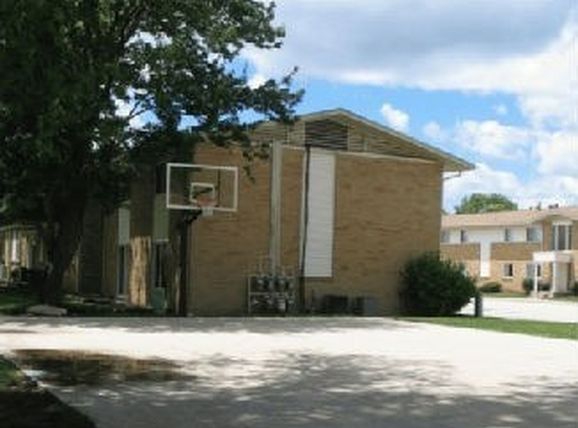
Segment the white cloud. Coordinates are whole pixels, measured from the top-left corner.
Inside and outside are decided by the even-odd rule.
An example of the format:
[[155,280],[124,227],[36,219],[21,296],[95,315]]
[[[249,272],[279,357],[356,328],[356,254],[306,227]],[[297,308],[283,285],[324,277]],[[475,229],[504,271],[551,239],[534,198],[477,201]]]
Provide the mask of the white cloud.
[[537,125],[548,123],[567,125],[576,119],[576,107],[578,100],[578,86],[576,40],[578,36],[578,7],[574,0],[541,0],[505,2],[501,0],[442,0],[434,2],[430,0],[360,0],[353,2],[342,0],[280,0],[277,20],[287,28],[286,44],[278,51],[247,50],[245,54],[256,67],[259,74],[266,76],[284,74],[296,65],[300,67],[300,76],[353,83],[413,87],[424,89],[454,90],[510,93],[518,97],[521,109]]
[[435,121],[430,121],[423,127],[422,132],[425,137],[429,141],[437,143],[442,142],[447,140],[447,132],[443,130],[441,126]]
[[475,193],[498,193],[503,194],[518,204],[520,208],[528,208],[538,204],[547,205],[557,203],[563,205],[578,204],[578,177],[558,175],[541,176],[525,183],[520,180],[516,175],[510,172],[497,170],[492,168],[486,164],[479,163],[474,171],[466,172],[461,176],[447,179],[444,183],[444,206],[447,211],[451,212],[459,203],[462,197]]
[[564,175],[578,178],[578,132],[556,132],[550,136],[548,140],[541,141],[537,144],[536,151],[537,157],[539,158],[538,171],[543,174],[551,174]]
[[408,114],[400,110],[396,109],[391,105],[387,103],[384,103],[381,108],[380,111],[387,125],[399,131],[407,132],[409,125],[409,121],[410,119]]
[[[116,108],[117,115],[124,118],[128,117],[131,113],[133,108],[133,104],[131,103],[117,98],[114,100]],[[145,126],[145,122],[141,116],[137,115],[138,116],[132,117],[129,121],[129,127],[136,129],[141,128]]]
[[518,159],[527,156],[528,148],[537,138],[536,132],[525,128],[504,125],[499,122],[493,120],[483,121],[477,121],[467,120],[458,123],[453,131],[452,137],[461,145],[481,155],[504,159]]
[[503,116],[507,115],[509,111],[506,105],[502,104],[499,104],[494,106],[494,111],[497,115],[502,116]]
[[261,74],[257,73],[258,74],[255,74],[249,79],[247,83],[248,85],[251,89],[255,89],[261,86],[266,83],[267,80],[266,77]]

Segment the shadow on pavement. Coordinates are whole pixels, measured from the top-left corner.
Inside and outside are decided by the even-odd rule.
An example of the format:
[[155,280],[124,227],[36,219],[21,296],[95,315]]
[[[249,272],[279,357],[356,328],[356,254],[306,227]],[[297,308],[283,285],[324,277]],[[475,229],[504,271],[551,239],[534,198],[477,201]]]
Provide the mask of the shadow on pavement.
[[525,383],[507,385],[491,394],[477,394],[466,386],[452,383],[452,368],[432,361],[392,360],[381,357],[359,356],[315,356],[304,354],[291,354],[280,360],[264,361],[259,366],[250,361],[219,359],[211,360],[205,368],[197,368],[198,382],[178,382],[158,384],[126,384],[116,390],[60,389],[59,394],[95,418],[100,427],[156,427],[160,421],[169,427],[304,427],[308,428],[329,427],[394,427],[403,428],[450,427],[575,428],[578,414],[575,404],[578,391],[576,383],[550,384],[547,379],[529,380]]

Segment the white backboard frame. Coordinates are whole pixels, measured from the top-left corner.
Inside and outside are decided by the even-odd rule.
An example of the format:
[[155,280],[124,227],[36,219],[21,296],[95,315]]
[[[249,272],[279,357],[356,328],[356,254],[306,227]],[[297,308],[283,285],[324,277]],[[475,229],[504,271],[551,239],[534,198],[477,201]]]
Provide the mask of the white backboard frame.
[[[167,163],[166,170],[166,209],[179,210],[202,211],[202,206],[175,204],[171,203],[171,171],[173,168],[190,169],[199,169],[219,171],[226,171],[233,174],[234,183],[233,202],[231,207],[215,206],[211,209],[216,212],[237,212],[238,208],[239,171],[238,167],[234,166],[226,166],[202,164],[178,163]],[[189,185],[193,183],[199,184],[199,181],[192,181]]]

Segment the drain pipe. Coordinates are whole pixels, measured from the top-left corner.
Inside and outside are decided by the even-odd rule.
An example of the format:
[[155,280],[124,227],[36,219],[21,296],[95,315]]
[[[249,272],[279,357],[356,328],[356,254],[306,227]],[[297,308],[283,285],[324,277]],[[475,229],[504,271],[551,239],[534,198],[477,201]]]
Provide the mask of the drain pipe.
[[311,150],[310,144],[305,144],[305,166],[304,175],[303,198],[303,222],[302,231],[301,254],[299,284],[299,303],[300,311],[304,313],[306,304],[305,291],[305,269],[307,245],[309,218],[309,200],[310,178]]

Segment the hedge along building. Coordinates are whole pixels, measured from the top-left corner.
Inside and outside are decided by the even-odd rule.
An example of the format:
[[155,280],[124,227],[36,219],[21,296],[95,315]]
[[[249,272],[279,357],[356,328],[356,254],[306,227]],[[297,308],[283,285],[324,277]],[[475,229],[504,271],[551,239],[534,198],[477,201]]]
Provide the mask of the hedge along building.
[[506,291],[522,291],[525,278],[549,284],[551,294],[569,292],[578,276],[578,207],[554,207],[547,209],[524,210],[476,214],[452,215],[444,216],[442,222],[442,237],[441,252],[445,257],[464,263],[469,273],[477,277],[480,284],[488,282],[499,282]]
[[[196,315],[241,315],[248,311],[248,276],[256,272],[283,272],[298,278],[303,275],[300,297],[307,309],[316,306],[328,295],[371,298],[373,314],[394,314],[399,308],[399,273],[407,259],[423,252],[438,250],[441,216],[442,172],[467,170],[473,167],[465,161],[345,110],[340,109],[304,115],[294,124],[263,123],[252,135],[252,143],[269,149],[268,159],[255,159],[250,165],[250,176],[242,171],[246,163],[238,146],[226,148],[200,144],[195,150],[194,163],[239,168],[235,210],[198,218],[190,227],[186,285],[187,312]],[[179,299],[178,223],[183,213],[166,208],[166,164],[144,168],[140,178],[133,183],[129,201],[104,220],[103,257],[103,293],[124,297],[132,305],[151,305],[160,294],[166,296],[169,307],[176,307]]]

